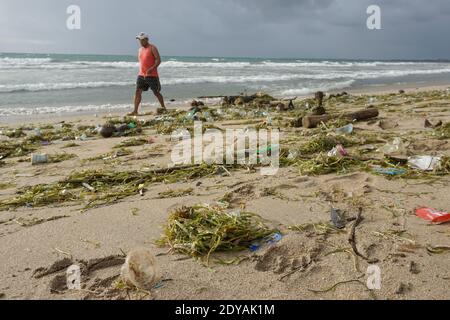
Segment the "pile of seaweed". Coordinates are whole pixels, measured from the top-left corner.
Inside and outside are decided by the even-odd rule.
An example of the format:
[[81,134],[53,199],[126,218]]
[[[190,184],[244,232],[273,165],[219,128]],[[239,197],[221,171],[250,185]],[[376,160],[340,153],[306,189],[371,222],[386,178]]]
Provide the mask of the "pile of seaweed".
[[224,208],[205,205],[197,205],[190,207],[184,207],[171,213],[164,229],[164,235],[157,243],[162,246],[170,246],[171,250],[175,252],[198,258],[205,258],[208,263],[212,253],[217,252],[239,251],[247,248],[254,242],[270,235],[278,231],[269,228],[258,215],[247,212],[241,212],[237,214],[228,213]]

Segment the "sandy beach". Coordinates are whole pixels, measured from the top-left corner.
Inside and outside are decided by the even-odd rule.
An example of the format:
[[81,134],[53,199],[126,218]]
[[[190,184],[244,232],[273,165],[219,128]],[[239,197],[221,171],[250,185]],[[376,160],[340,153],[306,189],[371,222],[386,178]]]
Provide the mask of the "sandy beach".
[[[288,164],[282,166],[275,176],[262,176],[256,168],[239,166],[198,176],[186,175],[179,179],[145,180],[138,192],[124,193],[104,199],[105,194],[82,188],[68,189],[55,198],[44,191],[75,173],[90,170],[102,172],[150,172],[168,167],[175,144],[161,127],[168,121],[149,114],[134,119],[142,131],[134,131],[128,136],[105,139],[91,131],[109,121],[124,122],[123,113],[73,116],[7,117],[0,119],[0,143],[25,147],[21,152],[11,152],[0,160],[0,299],[309,299],[447,299],[450,280],[450,224],[433,225],[417,216],[414,209],[423,206],[449,212],[449,158],[450,85],[428,87],[385,87],[372,92],[350,91],[344,96],[325,98],[324,106],[328,114],[337,115],[373,106],[379,110],[379,117],[353,123],[353,133],[344,136],[347,155],[328,171],[317,170],[319,156],[328,153],[324,146],[306,152],[293,153]],[[210,263],[175,252],[168,252],[170,247],[156,245],[171,212],[178,208],[200,204],[215,204],[225,196],[229,199],[228,210],[244,210],[261,216],[271,228],[279,230],[282,237],[279,242],[261,245],[256,251],[214,253],[212,257],[239,261],[231,264]],[[288,151],[303,150],[319,137],[335,137],[336,128],[352,122],[341,119],[313,129],[291,126],[292,121],[310,113],[311,95],[294,100],[294,108],[286,111],[271,107],[258,108],[250,104],[235,106],[207,105],[212,110],[221,110],[213,125],[222,129],[251,127],[281,129],[280,148]],[[120,288],[118,284],[120,269],[128,252],[137,247],[148,247],[156,257],[157,264],[163,271],[162,281],[150,292]],[[440,170],[426,171],[410,168],[405,162],[410,156],[434,156],[446,161]],[[66,268],[73,264],[83,264],[82,290],[68,290],[65,281]],[[43,138],[63,129],[75,134],[67,138],[56,137],[45,142],[34,140],[33,150],[27,150],[24,141],[35,133],[39,127]],[[367,288],[367,267],[375,264],[381,271],[381,289],[372,291]],[[389,159],[379,150],[395,138],[400,138],[402,145],[399,155]],[[61,162],[31,165],[31,153],[65,156]],[[335,229],[330,222],[331,207],[340,209],[348,220],[343,229]],[[405,170],[393,176],[377,173],[372,169],[380,165]],[[353,229],[357,253],[348,241],[360,207],[363,220]],[[24,189],[41,184],[35,198],[24,201]],[[185,106],[178,111],[172,110],[168,115],[176,119],[184,117],[189,110]],[[4,134],[17,132],[21,126],[23,133],[9,138]],[[141,145],[118,144],[143,139]],[[425,119],[432,125],[437,127],[424,127]],[[273,121],[268,124],[267,109]],[[91,133],[81,137],[84,131]]]

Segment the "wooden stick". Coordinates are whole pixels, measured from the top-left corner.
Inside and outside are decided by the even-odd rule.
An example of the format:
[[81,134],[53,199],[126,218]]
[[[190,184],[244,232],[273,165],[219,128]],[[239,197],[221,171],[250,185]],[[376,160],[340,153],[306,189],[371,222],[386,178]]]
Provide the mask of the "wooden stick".
[[369,108],[355,112],[339,115],[332,115],[328,114],[324,115],[312,115],[303,117],[302,122],[304,128],[313,128],[317,127],[321,123],[325,123],[333,119],[344,118],[348,119],[352,121],[357,120],[355,121],[365,120],[377,117],[379,113],[378,109],[374,108]]
[[356,227],[361,223],[363,219],[362,214],[363,209],[359,207],[359,211],[356,219],[352,226],[349,236],[348,242],[349,242],[353,250],[356,255],[362,258],[370,263],[374,263],[378,262],[378,259],[372,259],[372,260],[365,256],[366,255],[361,254],[357,248],[356,241]]

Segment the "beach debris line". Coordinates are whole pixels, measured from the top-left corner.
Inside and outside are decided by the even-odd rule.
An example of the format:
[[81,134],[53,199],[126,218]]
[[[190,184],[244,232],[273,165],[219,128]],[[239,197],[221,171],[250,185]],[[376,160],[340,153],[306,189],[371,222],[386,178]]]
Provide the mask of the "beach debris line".
[[235,96],[225,96],[223,97],[222,106],[241,106],[245,104],[250,104],[259,107],[265,107],[270,106],[270,103],[275,100],[273,97],[263,92],[259,92],[255,94],[250,96],[242,94],[243,95]]
[[156,242],[162,246],[169,246],[173,252],[180,253],[193,257],[203,259],[208,265],[211,254],[216,252],[239,251],[247,249],[256,241],[261,240],[271,235],[279,233],[279,231],[268,227],[264,222],[262,218],[256,214],[248,212],[242,212],[238,215],[228,213],[224,207],[200,204],[189,207],[183,207],[171,212],[168,221],[164,228],[164,235]]
[[36,150],[38,149],[38,147],[29,143],[25,143],[13,141],[0,141],[0,159],[13,158],[25,156],[30,154]]
[[[157,183],[173,183],[181,181],[187,181],[216,174],[221,170],[219,166],[202,164],[189,166],[168,168],[145,171],[126,171],[88,170],[78,172],[74,171],[66,178],[60,181],[48,184],[40,184],[32,186],[27,186],[19,189],[14,197],[0,201],[0,210],[12,209],[25,206],[38,207],[47,206],[53,204],[60,204],[68,202],[78,202],[87,201],[85,209],[94,208],[103,205],[114,203],[122,199],[135,195],[139,195],[140,191],[144,189],[146,185]],[[84,182],[95,189],[96,193],[91,192],[83,186]]]
[[156,259],[152,252],[147,248],[138,248],[129,252],[121,269],[121,279],[126,285],[140,289],[150,291],[157,285],[162,278],[162,274],[161,270],[157,264]]

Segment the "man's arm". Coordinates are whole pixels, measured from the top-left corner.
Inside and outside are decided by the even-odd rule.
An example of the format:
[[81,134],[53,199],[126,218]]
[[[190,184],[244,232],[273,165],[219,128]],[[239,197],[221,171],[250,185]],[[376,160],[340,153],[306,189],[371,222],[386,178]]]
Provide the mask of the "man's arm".
[[155,59],[155,63],[154,68],[160,67],[158,66],[161,64],[161,60],[159,52],[156,46],[152,46],[152,51],[154,55]]
[[159,52],[156,46],[152,46],[152,52],[155,58],[155,64],[148,70],[148,74],[152,72],[155,68],[158,68],[161,63],[161,60]]

